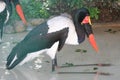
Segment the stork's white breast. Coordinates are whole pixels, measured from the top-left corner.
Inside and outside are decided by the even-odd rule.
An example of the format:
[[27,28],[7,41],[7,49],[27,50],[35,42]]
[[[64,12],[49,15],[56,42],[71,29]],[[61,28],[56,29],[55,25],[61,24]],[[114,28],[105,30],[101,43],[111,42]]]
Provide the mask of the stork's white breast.
[[0,1],[0,13],[3,12],[6,6],[5,2]]
[[71,18],[70,18],[63,16],[59,16],[55,17],[49,20],[48,21],[47,23],[49,28],[48,33],[55,32],[63,29],[68,27],[69,29],[68,36],[65,43],[68,44],[74,45],[78,45],[79,44],[78,41],[77,34],[76,33],[75,26]]

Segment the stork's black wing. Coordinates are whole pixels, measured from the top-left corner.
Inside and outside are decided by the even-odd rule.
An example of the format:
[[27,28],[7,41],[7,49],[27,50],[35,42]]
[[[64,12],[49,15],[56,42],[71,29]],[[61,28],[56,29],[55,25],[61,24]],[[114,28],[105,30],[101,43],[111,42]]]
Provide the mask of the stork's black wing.
[[45,22],[35,27],[34,29],[30,31],[24,39],[25,40],[27,40],[32,37],[38,35],[43,35],[47,34],[49,28],[48,27],[47,23]]

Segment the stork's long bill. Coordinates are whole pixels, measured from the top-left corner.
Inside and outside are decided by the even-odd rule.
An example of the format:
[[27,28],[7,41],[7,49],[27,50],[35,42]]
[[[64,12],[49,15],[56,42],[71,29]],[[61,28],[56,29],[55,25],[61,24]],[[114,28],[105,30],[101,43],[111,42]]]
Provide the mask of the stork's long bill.
[[27,24],[24,14],[22,8],[20,4],[17,4],[16,6],[16,10],[17,12],[24,24]]
[[86,25],[85,26],[86,33],[90,43],[95,50],[97,53],[98,51],[99,50],[95,40],[94,35],[92,31],[91,26],[92,24],[91,23],[90,16],[87,16],[83,19],[82,24]]

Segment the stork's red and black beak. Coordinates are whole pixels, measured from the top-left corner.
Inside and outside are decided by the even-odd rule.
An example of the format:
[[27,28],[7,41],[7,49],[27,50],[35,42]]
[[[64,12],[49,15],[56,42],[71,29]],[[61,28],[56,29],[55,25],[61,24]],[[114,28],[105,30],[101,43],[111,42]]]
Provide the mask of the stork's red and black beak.
[[26,23],[27,25],[27,22],[24,15],[22,8],[18,0],[13,0],[14,6],[15,4],[16,11],[19,16],[25,25]]
[[16,10],[18,14],[25,25],[27,23],[23,13],[22,8],[19,3],[18,5],[17,3],[16,8]]
[[98,51],[99,50],[95,40],[94,35],[92,30],[91,23],[90,16],[86,16],[83,20],[81,24],[84,25],[84,28],[90,43],[95,50],[97,53]]

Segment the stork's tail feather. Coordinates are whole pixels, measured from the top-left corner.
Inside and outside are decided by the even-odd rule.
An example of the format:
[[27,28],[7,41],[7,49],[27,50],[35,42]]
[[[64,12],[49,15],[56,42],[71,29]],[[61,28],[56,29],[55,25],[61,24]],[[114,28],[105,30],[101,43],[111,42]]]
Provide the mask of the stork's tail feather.
[[23,60],[26,56],[19,56],[19,55],[16,51],[16,46],[9,55],[7,59],[6,68],[7,69],[9,70],[12,69]]
[[6,68],[9,70],[14,68],[17,64],[21,62],[22,58],[21,59],[17,59],[12,63],[8,61],[6,65]]
[[7,59],[6,68],[9,69],[12,62],[15,57],[15,54],[10,54]]

